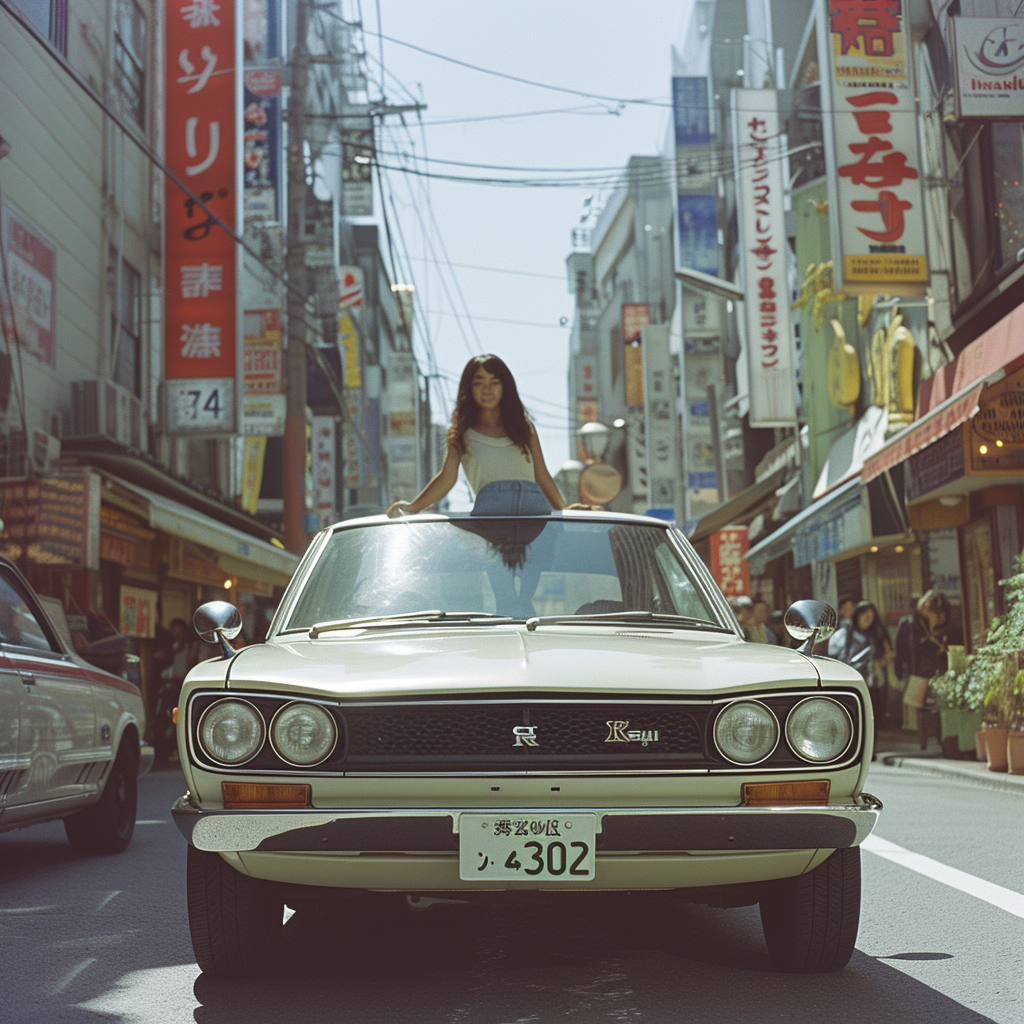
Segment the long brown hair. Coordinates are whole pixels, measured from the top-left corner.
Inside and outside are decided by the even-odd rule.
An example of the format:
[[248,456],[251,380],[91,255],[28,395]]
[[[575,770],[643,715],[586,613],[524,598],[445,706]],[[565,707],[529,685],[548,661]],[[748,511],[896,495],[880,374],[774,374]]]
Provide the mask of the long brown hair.
[[502,386],[502,396],[499,407],[502,424],[508,437],[517,445],[523,454],[529,458],[531,420],[522,403],[512,374],[504,362],[494,354],[483,354],[470,359],[463,370],[459,384],[455,407],[446,437],[447,442],[460,456],[466,453],[465,432],[479,423],[480,409],[473,397],[472,388],[474,376],[482,368],[498,378]]

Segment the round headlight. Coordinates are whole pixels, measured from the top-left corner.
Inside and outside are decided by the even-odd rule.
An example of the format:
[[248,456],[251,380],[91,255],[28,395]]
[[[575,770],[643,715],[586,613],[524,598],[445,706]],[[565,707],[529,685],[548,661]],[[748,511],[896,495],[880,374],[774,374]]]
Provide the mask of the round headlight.
[[259,711],[250,703],[233,699],[224,699],[210,706],[203,715],[199,727],[199,739],[202,747],[212,760],[225,765],[240,765],[252,759],[263,745],[265,734],[265,723]]
[[298,766],[308,767],[318,764],[327,758],[335,747],[337,731],[331,714],[316,704],[292,703],[280,710],[275,716],[271,725],[271,741],[276,751],[283,760]]
[[853,727],[851,717],[845,708],[833,699],[823,698],[807,698],[795,706],[788,716],[786,724],[786,735],[788,743],[796,755],[810,762],[821,763],[836,760],[848,749],[853,735]]
[[726,707],[717,718],[714,728],[714,739],[719,750],[728,760],[745,765],[762,761],[772,753],[778,743],[779,733],[779,723],[771,710],[761,703],[750,701],[738,701]]

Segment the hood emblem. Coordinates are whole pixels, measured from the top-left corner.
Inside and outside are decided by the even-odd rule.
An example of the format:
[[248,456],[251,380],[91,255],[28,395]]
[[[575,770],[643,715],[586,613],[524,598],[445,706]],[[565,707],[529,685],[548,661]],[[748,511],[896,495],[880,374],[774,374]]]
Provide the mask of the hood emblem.
[[644,748],[650,743],[659,741],[659,734],[658,730],[629,729],[629,720],[611,720],[606,722],[609,731],[604,743],[626,743],[639,742]]
[[539,744],[539,739],[536,734],[538,726],[515,726],[512,731],[515,738],[514,747],[537,747]]

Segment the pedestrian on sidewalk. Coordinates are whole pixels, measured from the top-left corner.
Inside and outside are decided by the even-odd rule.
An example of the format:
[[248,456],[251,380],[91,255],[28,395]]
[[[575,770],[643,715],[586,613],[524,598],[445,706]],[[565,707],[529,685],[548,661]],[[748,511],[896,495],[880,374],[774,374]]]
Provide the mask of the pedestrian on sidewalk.
[[933,677],[946,671],[948,663],[948,637],[947,632],[950,610],[949,600],[936,590],[929,590],[918,601],[912,621],[902,629],[903,637],[897,636],[897,647],[900,651],[897,667],[897,675],[904,683],[903,704],[915,710],[921,750],[927,746],[928,711],[933,710],[930,706],[929,682]]
[[868,685],[876,729],[884,728],[888,695],[887,667],[892,654],[892,643],[873,603],[861,600],[854,608],[850,619],[844,621],[829,640],[828,655],[846,663],[858,670]]
[[448,448],[441,469],[412,501],[397,500],[387,509],[390,518],[416,513],[444,498],[456,483],[460,464],[476,497],[473,512],[477,514],[544,514],[567,507],[545,464],[536,429],[519,396],[513,376],[504,362],[495,354],[475,356],[465,366],[459,384],[455,407],[446,439]]

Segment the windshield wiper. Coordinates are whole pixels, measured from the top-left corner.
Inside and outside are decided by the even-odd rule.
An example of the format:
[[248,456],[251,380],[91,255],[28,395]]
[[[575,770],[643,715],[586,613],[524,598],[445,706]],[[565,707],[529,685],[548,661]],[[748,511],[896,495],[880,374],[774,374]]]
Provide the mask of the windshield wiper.
[[309,630],[309,635],[313,640],[326,632],[362,626],[380,624],[385,625],[389,624],[396,625],[404,623],[459,621],[468,622],[479,620],[487,620],[491,622],[508,622],[521,621],[508,616],[504,616],[491,613],[460,611],[444,611],[435,609],[388,615],[382,615],[327,621],[314,624]]
[[532,632],[540,625],[567,623],[582,623],[613,624],[619,622],[645,622],[654,627],[677,628],[681,626],[709,629],[726,632],[733,632],[713,621],[686,616],[638,610],[606,613],[584,614],[571,614],[533,617],[526,620],[526,628]]

